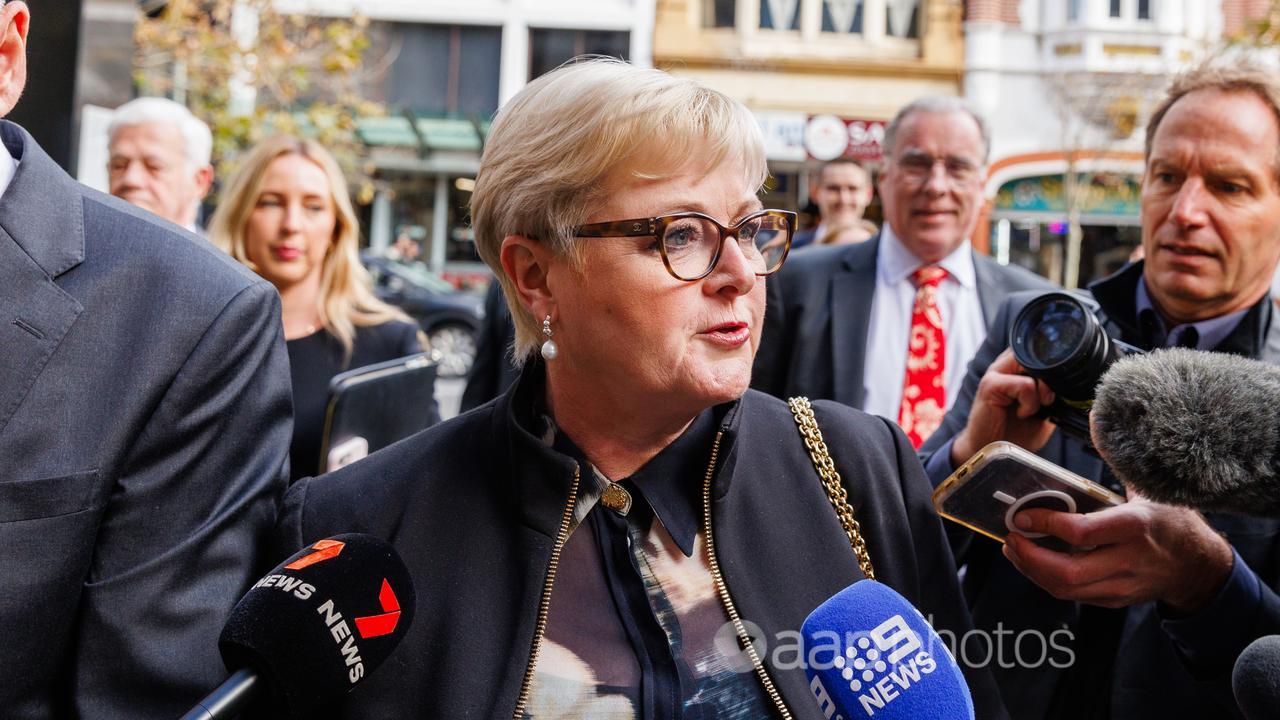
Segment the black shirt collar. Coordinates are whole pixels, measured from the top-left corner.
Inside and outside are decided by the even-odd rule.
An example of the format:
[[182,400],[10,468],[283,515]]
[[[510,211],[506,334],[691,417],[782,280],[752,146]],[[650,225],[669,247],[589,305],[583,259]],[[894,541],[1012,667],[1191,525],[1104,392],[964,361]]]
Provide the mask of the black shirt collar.
[[659,520],[686,557],[692,557],[694,541],[702,518],[701,491],[718,423],[718,408],[709,408],[698,415],[680,436],[637,471],[621,482],[628,491],[646,501]]
[[[615,480],[633,495],[633,503],[642,500],[648,505],[686,557],[691,557],[702,516],[701,490],[716,433],[722,424],[728,424],[728,414],[737,401],[705,410],[694,419],[681,435],[636,472],[626,478]],[[545,369],[540,360],[533,360],[525,369],[512,395],[511,418],[525,437],[541,441],[543,451],[576,461],[585,473],[592,472],[589,460],[566,433],[556,430],[544,413],[545,387]],[[546,448],[546,441],[554,437],[551,446]]]

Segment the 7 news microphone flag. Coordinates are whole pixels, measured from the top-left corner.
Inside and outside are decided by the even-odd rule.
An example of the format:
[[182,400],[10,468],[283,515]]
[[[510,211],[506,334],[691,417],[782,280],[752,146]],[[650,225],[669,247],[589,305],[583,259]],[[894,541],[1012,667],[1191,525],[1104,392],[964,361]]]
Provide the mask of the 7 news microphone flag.
[[257,582],[235,606],[220,636],[219,649],[233,676],[182,720],[211,720],[237,717],[246,707],[294,718],[308,717],[352,691],[391,654],[412,623],[415,604],[414,589],[404,563],[388,543],[367,534],[343,534],[318,541],[295,554]]

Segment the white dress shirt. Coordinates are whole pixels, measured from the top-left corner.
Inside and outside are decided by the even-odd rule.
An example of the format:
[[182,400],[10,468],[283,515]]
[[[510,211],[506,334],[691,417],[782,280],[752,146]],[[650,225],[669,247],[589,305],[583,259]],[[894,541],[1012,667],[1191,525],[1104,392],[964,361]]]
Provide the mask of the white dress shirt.
[[18,161],[14,159],[3,142],[0,142],[0,197],[2,197],[14,177],[18,165]]
[[[887,222],[882,228],[876,264],[876,285],[870,311],[863,379],[865,394],[863,410],[897,422],[905,377],[909,334],[916,291],[911,276],[923,264],[900,242]],[[937,297],[943,324],[945,343],[944,387],[947,407],[951,406],[962,384],[968,363],[986,337],[986,327],[979,298],[970,242],[966,239],[957,249],[937,264],[949,273],[939,287]]]

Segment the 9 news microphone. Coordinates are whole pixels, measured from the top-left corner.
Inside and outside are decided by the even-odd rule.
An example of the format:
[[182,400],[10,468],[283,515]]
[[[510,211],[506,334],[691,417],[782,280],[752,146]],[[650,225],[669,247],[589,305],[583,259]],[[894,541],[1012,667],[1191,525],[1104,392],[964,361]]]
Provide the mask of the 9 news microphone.
[[1238,514],[1280,517],[1280,368],[1263,362],[1231,355],[1182,349],[1168,349],[1118,360],[1101,379],[1092,411],[1092,433],[1095,445],[1115,474],[1147,498],[1170,504]]
[[181,720],[218,720],[234,718],[249,707],[285,717],[305,717],[338,700],[356,686],[388,657],[407,632],[413,617],[416,598],[407,568],[393,548],[382,540],[366,534],[343,534],[319,541],[293,555],[257,582],[234,607],[222,631],[218,646],[227,667],[236,672]]
[[1246,720],[1274,719],[1280,706],[1280,635],[1269,635],[1256,640],[1243,651],[1237,660],[1232,673],[1232,688],[1238,706]]
[[916,720],[974,718],[974,705],[964,677],[941,638],[906,599],[884,584],[871,580],[860,580],[829,599],[811,613],[802,626],[810,688],[827,720],[875,717],[879,720],[911,719]]

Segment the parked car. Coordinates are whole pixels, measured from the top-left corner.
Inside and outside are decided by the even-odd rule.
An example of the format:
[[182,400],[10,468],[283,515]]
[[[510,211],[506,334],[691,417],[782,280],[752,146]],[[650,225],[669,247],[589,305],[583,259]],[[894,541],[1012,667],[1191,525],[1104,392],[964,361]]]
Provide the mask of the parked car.
[[431,350],[439,365],[438,372],[439,377],[465,377],[474,361],[476,352],[476,335],[484,316],[483,298],[480,294],[459,290],[420,263],[406,263],[366,252],[362,253],[361,260],[374,279],[375,291],[381,299],[402,309],[419,323],[427,337]]

